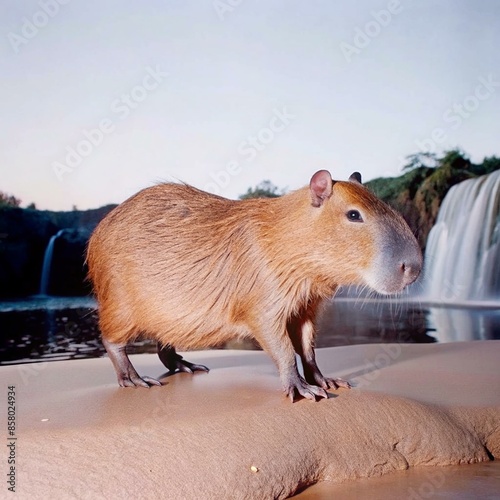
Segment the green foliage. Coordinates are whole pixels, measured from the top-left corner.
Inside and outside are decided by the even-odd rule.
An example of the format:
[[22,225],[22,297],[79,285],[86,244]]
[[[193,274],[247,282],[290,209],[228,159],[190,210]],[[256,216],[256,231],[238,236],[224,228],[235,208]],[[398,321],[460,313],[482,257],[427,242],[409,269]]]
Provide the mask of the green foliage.
[[473,164],[463,150],[456,148],[445,152],[442,157],[438,157],[433,153],[417,153],[407,156],[408,163],[403,168],[404,174],[398,177],[390,178],[377,178],[367,183],[368,187],[379,197],[385,201],[394,203],[404,193],[410,198],[414,197],[418,190],[432,187],[433,194],[445,195],[447,191],[451,186],[468,178],[490,173],[500,168],[500,158],[494,156],[485,158],[481,164]]
[[430,153],[416,153],[407,157],[408,162],[403,168],[403,175],[393,178],[378,178],[371,181],[366,184],[376,195],[400,211],[405,218],[416,235],[422,248],[425,248],[428,234],[436,219],[442,201],[451,187],[456,184],[470,178],[490,173],[500,168],[500,158],[494,156],[485,158],[481,164],[473,164],[463,150],[456,148],[446,152],[440,157]]
[[471,169],[472,164],[466,153],[457,148],[446,152],[445,152],[444,156],[438,160],[438,165],[440,168],[450,172],[455,171],[463,170],[468,171]]
[[474,174],[479,176],[488,174],[500,169],[500,158],[496,156],[489,157],[485,157],[482,163],[477,165],[473,164],[471,169]]
[[366,186],[370,188],[379,198],[389,202],[397,199],[402,192],[408,190],[410,196],[413,197],[416,192],[426,178],[434,172],[434,168],[425,167],[421,166],[409,171],[401,176],[392,178],[377,178],[366,183]]
[[423,168],[421,167],[430,168],[437,168],[439,160],[437,158],[435,153],[427,152],[419,152],[406,156],[407,163],[402,170],[412,170],[416,168]]
[[239,196],[240,201],[241,200],[253,198],[276,198],[284,194],[284,190],[280,191],[278,187],[276,186],[268,180],[265,180],[260,183],[254,188],[249,188],[245,194]]
[[4,206],[19,207],[21,203],[21,200],[17,199],[13,195],[9,195],[5,193],[0,191],[0,206]]

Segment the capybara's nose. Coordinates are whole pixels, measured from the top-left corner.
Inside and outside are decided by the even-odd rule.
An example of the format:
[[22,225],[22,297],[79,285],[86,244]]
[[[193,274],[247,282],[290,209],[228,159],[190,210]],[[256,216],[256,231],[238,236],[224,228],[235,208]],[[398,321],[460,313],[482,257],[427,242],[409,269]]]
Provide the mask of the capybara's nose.
[[405,260],[400,265],[400,269],[403,275],[404,282],[406,286],[414,282],[418,277],[421,271],[422,265],[421,260]]

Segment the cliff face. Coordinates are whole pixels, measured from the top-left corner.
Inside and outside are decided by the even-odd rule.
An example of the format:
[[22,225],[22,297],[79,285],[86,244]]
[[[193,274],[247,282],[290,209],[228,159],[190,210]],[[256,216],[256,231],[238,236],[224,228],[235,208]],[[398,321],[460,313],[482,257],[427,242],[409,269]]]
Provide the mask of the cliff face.
[[437,218],[439,209],[444,198],[451,187],[458,183],[471,178],[488,174],[500,169],[500,158],[495,156],[487,157],[479,164],[472,163],[463,151],[454,149],[444,153],[441,158],[432,153],[418,153],[408,156],[407,172],[399,177],[391,178],[378,178],[371,181],[366,184],[375,194],[395,208],[403,215],[414,232],[423,251],[426,246],[428,235]]
[[56,295],[83,295],[89,293],[89,288],[84,279],[86,272],[84,264],[84,254],[86,243],[92,231],[98,223],[114,206],[110,205],[99,209],[84,211],[60,212],[42,211],[12,207],[0,207],[0,297],[19,297],[37,294],[39,290],[44,254],[51,237],[62,229],[68,229],[55,241],[49,293]]
[[378,196],[392,206],[401,213],[415,234],[423,251],[427,242],[428,235],[436,220],[440,206],[449,189],[457,183],[475,176],[471,171],[442,168],[434,169],[435,168],[419,167],[397,178],[379,178],[365,184]]

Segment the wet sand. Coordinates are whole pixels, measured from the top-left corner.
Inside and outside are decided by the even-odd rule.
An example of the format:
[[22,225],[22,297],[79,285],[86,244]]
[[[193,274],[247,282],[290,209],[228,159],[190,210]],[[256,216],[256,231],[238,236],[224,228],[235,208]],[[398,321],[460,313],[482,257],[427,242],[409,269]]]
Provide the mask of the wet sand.
[[500,461],[463,466],[429,467],[416,467],[403,471],[399,471],[376,478],[361,479],[335,484],[328,482],[321,482],[292,497],[298,500],[329,500],[337,498],[344,500],[358,500],[362,499],[379,500],[397,499],[412,500],[430,499],[434,498],[456,500],[491,500],[500,498]]
[[[283,397],[275,367],[265,353],[254,351],[203,351],[186,354],[188,360],[209,365],[211,373],[179,374],[162,379],[164,386],[150,389],[119,389],[109,359],[76,360],[0,367],[0,374],[4,387],[15,384],[17,416],[16,492],[20,498],[201,498],[285,498],[301,491],[299,498],[363,498],[364,492],[371,498],[413,498],[429,498],[426,488],[432,487],[445,498],[461,498],[455,494],[468,491],[466,478],[461,483],[448,477],[472,478],[473,492],[483,488],[485,497],[498,493],[498,465],[490,459],[500,457],[500,340],[443,344],[379,344],[318,349],[318,363],[325,374],[349,379],[355,388],[331,392],[331,398],[315,403],[303,400],[292,404]],[[164,371],[156,356],[144,354],[130,357],[139,373],[159,377]]]

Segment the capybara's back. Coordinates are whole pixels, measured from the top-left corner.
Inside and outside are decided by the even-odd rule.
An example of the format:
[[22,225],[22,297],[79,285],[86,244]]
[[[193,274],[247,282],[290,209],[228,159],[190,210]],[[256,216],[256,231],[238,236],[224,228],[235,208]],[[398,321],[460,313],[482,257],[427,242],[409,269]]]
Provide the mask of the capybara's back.
[[209,347],[225,341],[239,333],[247,334],[243,317],[253,294],[263,293],[256,286],[269,288],[271,276],[266,276],[267,262],[257,242],[258,223],[254,220],[262,201],[253,200],[241,207],[239,203],[205,193],[187,185],[175,184],[161,184],[142,191],[118,207],[103,220],[90,239],[88,250],[89,275],[93,283],[100,308],[100,323],[103,334],[109,341],[127,343],[142,334],[183,349]]
[[[358,174],[353,174],[349,182],[333,182],[328,172],[320,171],[313,176],[309,186],[278,198],[234,201],[212,195],[183,184],[164,183],[143,190],[114,209],[99,225],[90,239],[87,260],[98,303],[103,340],[117,371],[120,385],[149,385],[134,382],[135,371],[123,357],[125,345],[139,336],[156,339],[166,351],[160,356],[166,366],[182,369],[175,348],[188,349],[214,346],[237,336],[252,336],[269,352],[278,366],[287,393],[293,398],[295,391],[306,397],[324,396],[324,389],[335,386],[335,381],[322,376],[315,364],[312,346],[314,338],[314,319],[322,299],[333,295],[339,285],[366,284],[383,293],[397,292],[413,281],[421,270],[421,254],[415,238],[401,217],[362,186]],[[296,371],[294,350],[304,358],[305,381]]]

